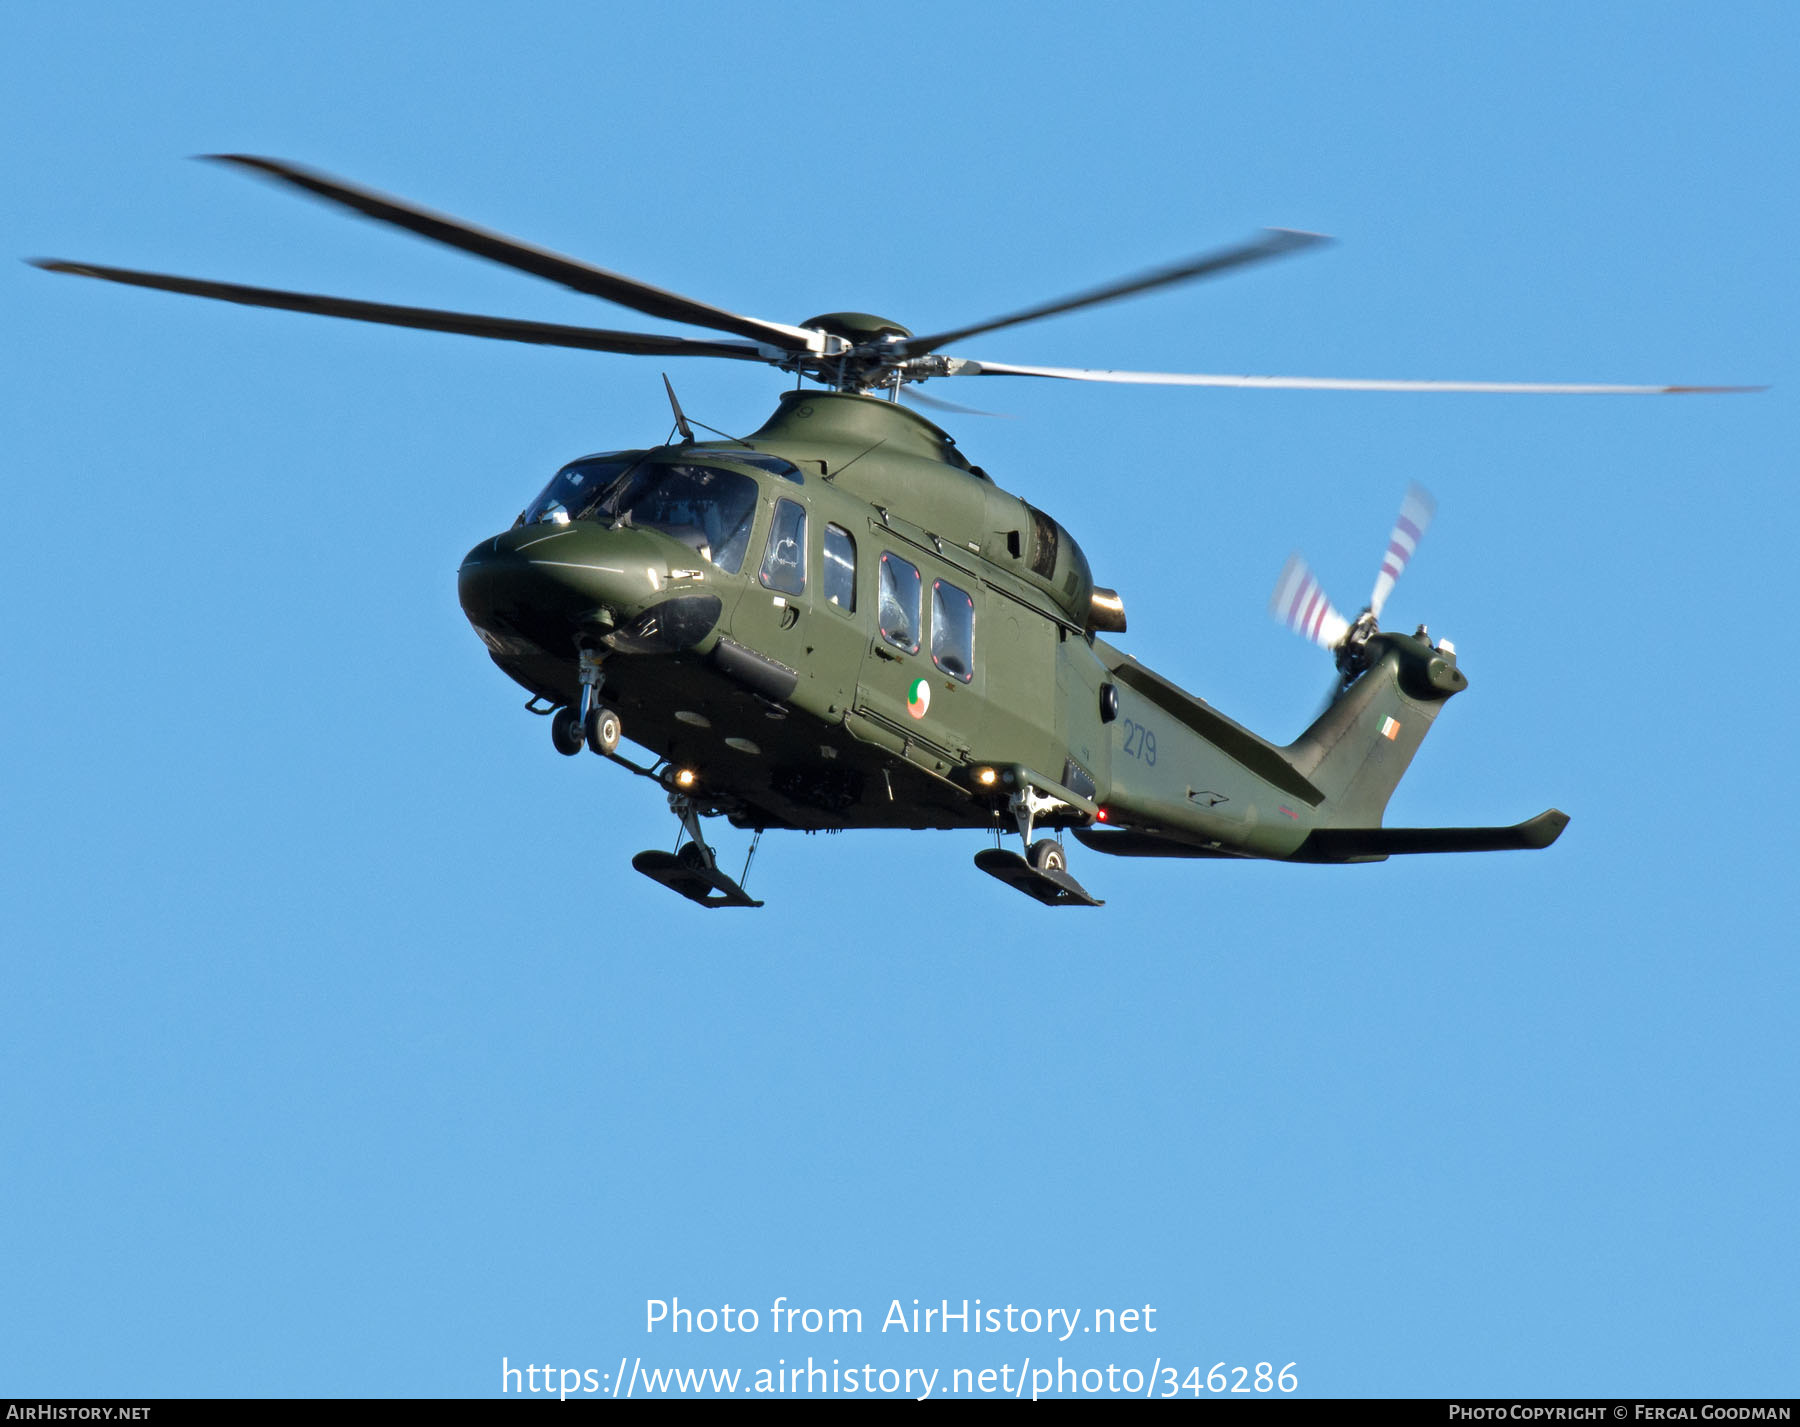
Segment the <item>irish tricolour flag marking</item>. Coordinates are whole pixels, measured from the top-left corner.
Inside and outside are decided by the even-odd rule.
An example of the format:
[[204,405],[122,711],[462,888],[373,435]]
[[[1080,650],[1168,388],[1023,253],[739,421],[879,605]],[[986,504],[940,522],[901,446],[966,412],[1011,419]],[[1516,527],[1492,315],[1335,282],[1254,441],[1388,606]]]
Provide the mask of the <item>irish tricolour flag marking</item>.
[[926,678],[917,678],[911,684],[908,691],[907,706],[909,714],[916,719],[923,719],[926,715],[930,702],[930,687]]

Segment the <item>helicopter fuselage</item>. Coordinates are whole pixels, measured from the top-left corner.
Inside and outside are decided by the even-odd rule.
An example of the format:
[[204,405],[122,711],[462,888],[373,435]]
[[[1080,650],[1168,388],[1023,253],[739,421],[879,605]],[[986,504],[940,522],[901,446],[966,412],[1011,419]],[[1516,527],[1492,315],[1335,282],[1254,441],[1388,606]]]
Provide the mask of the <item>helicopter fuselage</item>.
[[[652,750],[704,807],[748,828],[1010,827],[1015,793],[1037,800],[1037,826],[1085,828],[1100,823],[1179,841],[1193,855],[1292,856],[1304,843],[1325,795],[1281,751],[1132,661],[1097,635],[1124,625],[1116,595],[1096,591],[1085,554],[1062,526],[993,483],[931,422],[887,400],[855,394],[798,390],[745,442],[691,443],[571,462],[512,529],[470,550],[458,576],[462,605],[499,667],[548,706],[578,705],[582,651],[599,662],[605,695],[635,743]],[[1392,754],[1406,760],[1430,719],[1422,717]]]

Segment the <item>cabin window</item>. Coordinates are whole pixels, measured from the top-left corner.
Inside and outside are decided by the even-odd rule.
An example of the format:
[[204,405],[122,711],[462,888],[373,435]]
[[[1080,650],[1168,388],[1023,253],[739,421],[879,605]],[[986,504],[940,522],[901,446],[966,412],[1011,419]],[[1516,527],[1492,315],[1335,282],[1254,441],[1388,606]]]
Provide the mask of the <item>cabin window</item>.
[[916,567],[885,551],[880,562],[880,592],[879,625],[883,639],[889,644],[908,653],[918,653],[922,579]]
[[973,680],[974,607],[971,596],[959,588],[937,579],[933,587],[931,647],[932,661],[947,674],[966,683]]
[[1056,565],[1059,541],[1057,524],[1050,517],[1033,507],[1027,506],[1032,525],[1031,534],[1029,567],[1034,573],[1047,580],[1052,577]]
[[776,502],[765,555],[760,572],[760,582],[771,590],[797,595],[803,591],[805,582],[804,560],[805,550],[805,510],[799,503],[782,498]]
[[856,551],[854,539],[848,531],[835,524],[828,524],[824,530],[822,579],[825,600],[847,612],[854,612],[856,607],[855,589]]

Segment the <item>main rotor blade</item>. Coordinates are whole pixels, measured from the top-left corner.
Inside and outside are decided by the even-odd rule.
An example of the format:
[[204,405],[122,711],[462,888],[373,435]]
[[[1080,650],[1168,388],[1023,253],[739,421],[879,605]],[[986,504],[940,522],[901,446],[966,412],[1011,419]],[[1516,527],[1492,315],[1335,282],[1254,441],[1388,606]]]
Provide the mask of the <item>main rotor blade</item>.
[[937,397],[928,395],[910,386],[901,386],[900,395],[903,400],[948,413],[970,416],[1011,418],[1006,414],[965,406]]
[[708,356],[767,361],[755,345],[606,330],[386,304],[218,282],[49,259],[35,259],[32,264],[47,271],[91,277],[120,283],[237,303],[391,325],[543,345],[612,352],[666,356]]
[[1272,228],[1255,240],[1143,273],[1097,288],[984,322],[923,337],[915,337],[898,344],[899,354],[908,357],[924,355],[946,344],[975,335],[1106,302],[1158,288],[1206,277],[1330,241],[1325,235]]
[[1429,492],[1415,482],[1410,484],[1390,537],[1370,600],[1369,611],[1378,618],[1399,577],[1406,568],[1435,513],[1436,504]]
[[209,155],[205,158],[257,172],[374,219],[401,227],[427,238],[656,317],[732,333],[787,351],[809,351],[813,339],[804,329],[740,315],[457,220],[299,166],[272,159],[247,155]]
[[1165,373],[1028,366],[951,358],[952,375],[1011,375],[1097,382],[1202,387],[1441,393],[1547,394],[1707,394],[1758,392],[1767,389],[1761,386],[1566,384],[1360,379]]

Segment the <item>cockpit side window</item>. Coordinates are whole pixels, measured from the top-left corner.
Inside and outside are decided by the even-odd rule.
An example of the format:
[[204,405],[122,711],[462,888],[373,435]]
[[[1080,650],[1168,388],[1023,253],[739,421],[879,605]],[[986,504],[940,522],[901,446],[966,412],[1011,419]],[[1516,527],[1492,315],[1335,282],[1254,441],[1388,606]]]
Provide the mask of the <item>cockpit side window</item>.
[[776,503],[765,554],[758,578],[765,587],[788,594],[802,594],[805,584],[805,508],[797,502],[781,498]]

